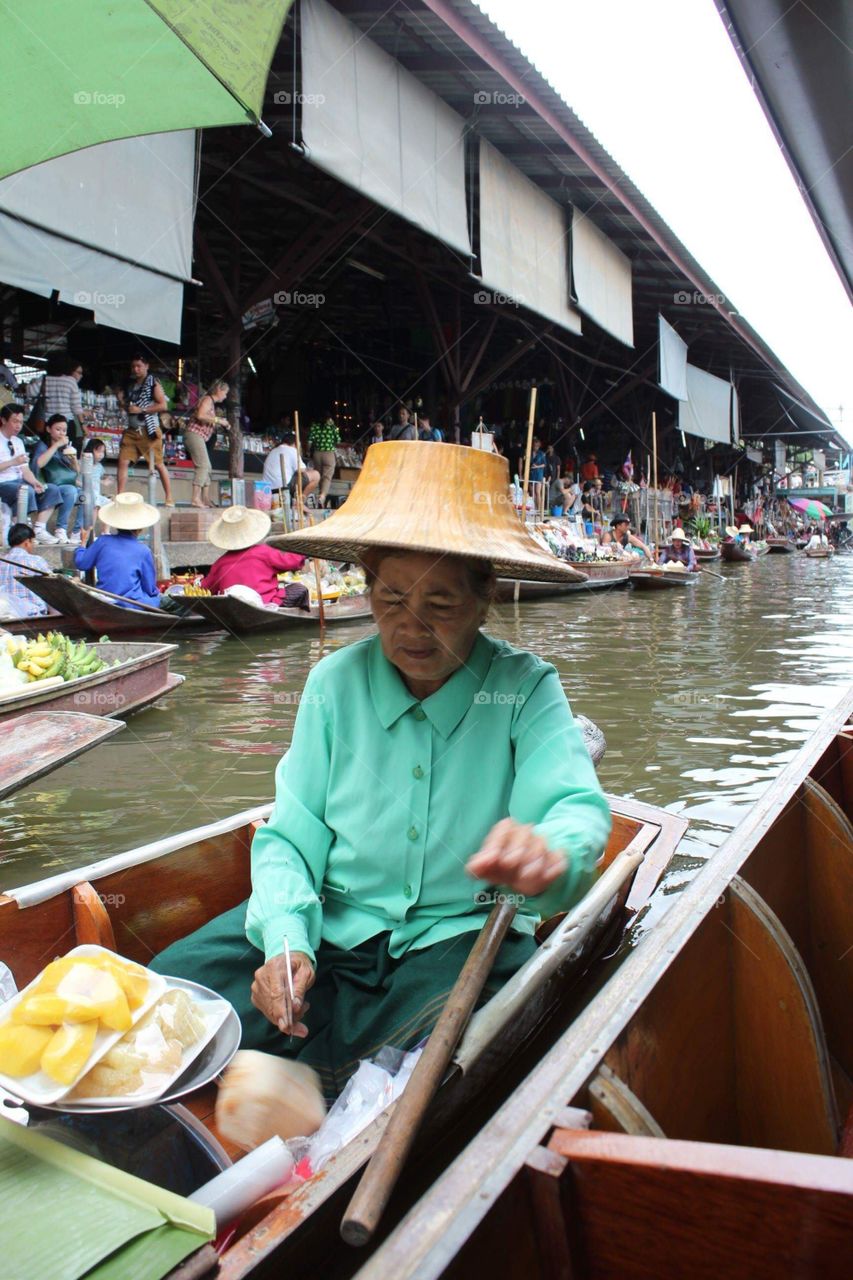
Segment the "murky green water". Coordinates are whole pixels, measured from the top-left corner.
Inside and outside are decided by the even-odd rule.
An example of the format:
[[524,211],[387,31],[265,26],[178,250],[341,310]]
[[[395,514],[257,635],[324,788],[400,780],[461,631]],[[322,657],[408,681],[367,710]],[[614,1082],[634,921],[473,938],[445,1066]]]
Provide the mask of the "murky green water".
[[[663,806],[687,816],[692,824],[673,873],[676,885],[724,839],[853,678],[853,556],[838,555],[833,562],[810,561],[800,556],[768,556],[753,566],[714,566],[725,582],[706,575],[690,590],[648,593],[622,590],[498,608],[489,630],[556,663],[574,709],[596,720],[607,736],[608,751],[599,773],[606,790]],[[366,633],[361,626],[332,628],[322,650],[316,638],[242,640],[217,636],[182,642],[172,667],[188,677],[183,687],[154,707],[134,716],[120,736],[0,804],[0,887],[9,887],[204,823],[272,798],[274,766],[290,738],[298,694],[309,668],[325,653]]]

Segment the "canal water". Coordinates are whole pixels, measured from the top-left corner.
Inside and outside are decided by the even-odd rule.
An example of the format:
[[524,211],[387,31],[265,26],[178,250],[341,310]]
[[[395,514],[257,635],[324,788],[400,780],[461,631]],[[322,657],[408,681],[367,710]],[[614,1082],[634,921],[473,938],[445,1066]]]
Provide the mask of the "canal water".
[[[829,562],[769,554],[754,565],[711,565],[723,580],[704,574],[694,588],[662,592],[606,591],[495,609],[488,630],[518,646],[533,650],[556,665],[573,708],[598,722],[609,744],[599,774],[607,791],[665,807],[688,818],[691,826],[668,875],[667,888],[677,889],[728,835],[853,679],[853,556],[839,555]],[[275,764],[288,745],[301,689],[309,669],[326,653],[365,634],[363,626],[330,628],[322,647],[317,636],[237,638],[218,636],[182,641],[171,664],[187,681],[161,703],[132,717],[118,737],[0,803],[0,889],[13,886],[203,824],[272,798]]]

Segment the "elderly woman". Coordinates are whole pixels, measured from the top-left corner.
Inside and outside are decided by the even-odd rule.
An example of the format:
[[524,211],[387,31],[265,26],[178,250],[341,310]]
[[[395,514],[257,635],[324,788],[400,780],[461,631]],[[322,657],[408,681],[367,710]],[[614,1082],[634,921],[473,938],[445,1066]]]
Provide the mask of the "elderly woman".
[[[358,1064],[386,1044],[409,1049],[428,1035],[489,911],[494,885],[518,897],[513,931],[502,944],[483,999],[494,993],[535,951],[534,931],[540,919],[566,909],[586,890],[610,830],[609,809],[553,666],[481,631],[495,587],[495,570],[519,577],[570,577],[571,571],[533,544],[509,506],[507,461],[478,451],[447,445],[439,460],[429,443],[380,443],[369,450],[361,476],[345,506],[317,527],[276,538],[280,547],[335,559],[362,559],[378,633],[324,657],[308,676],[287,754],[277,768],[275,810],[253,840],[251,899],[158,957],[159,971],[199,978],[235,1003],[243,1023],[243,1045],[298,1058],[318,1071],[326,1095],[337,1093]],[[292,1022],[286,1012],[284,941],[288,939],[295,1001]]]

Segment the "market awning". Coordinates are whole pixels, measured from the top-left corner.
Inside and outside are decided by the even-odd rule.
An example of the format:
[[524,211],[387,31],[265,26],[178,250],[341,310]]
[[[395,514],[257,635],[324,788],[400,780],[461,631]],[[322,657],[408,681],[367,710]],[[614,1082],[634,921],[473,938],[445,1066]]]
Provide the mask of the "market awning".
[[0,122],[0,176],[11,174],[49,159],[114,139],[171,131],[238,124],[259,124],[270,63],[293,0],[242,0],[237,4],[195,4],[180,0],[29,0],[26,5],[3,6],[3,110]]
[[624,344],[633,347],[632,273],[631,262],[595,223],[589,215],[574,206],[572,213],[571,262],[574,293],[579,310]]
[[734,388],[731,383],[688,363],[686,367],[688,399],[678,403],[678,426],[681,431],[710,440],[728,444],[732,442],[733,409]]
[[193,130],[109,142],[49,161],[0,181],[0,281],[46,297],[57,291],[61,301],[92,311],[98,323],[175,343],[180,341],[184,281],[191,278],[193,229],[197,182],[196,139]]

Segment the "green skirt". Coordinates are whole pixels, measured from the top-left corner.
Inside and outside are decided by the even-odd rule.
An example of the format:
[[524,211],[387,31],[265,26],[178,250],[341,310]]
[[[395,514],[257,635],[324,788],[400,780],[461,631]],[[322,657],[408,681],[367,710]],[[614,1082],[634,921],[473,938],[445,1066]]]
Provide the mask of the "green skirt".
[[[244,902],[163,951],[149,966],[157,972],[202,983],[230,1001],[242,1022],[241,1047],[300,1059],[318,1072],[326,1099],[336,1098],[362,1059],[373,1058],[385,1044],[405,1051],[414,1047],[429,1035],[478,935],[476,930],[393,959],[388,950],[389,934],[384,933],[347,952],[321,941],[317,954],[317,978],[306,999],[311,1006],[304,1020],[310,1032],[306,1040],[282,1035],[251,1002],[250,989],[255,971],[264,964],[264,955],[245,938],[246,906]],[[481,1004],[494,995],[537,949],[533,937],[512,933],[504,940],[480,1000]]]

